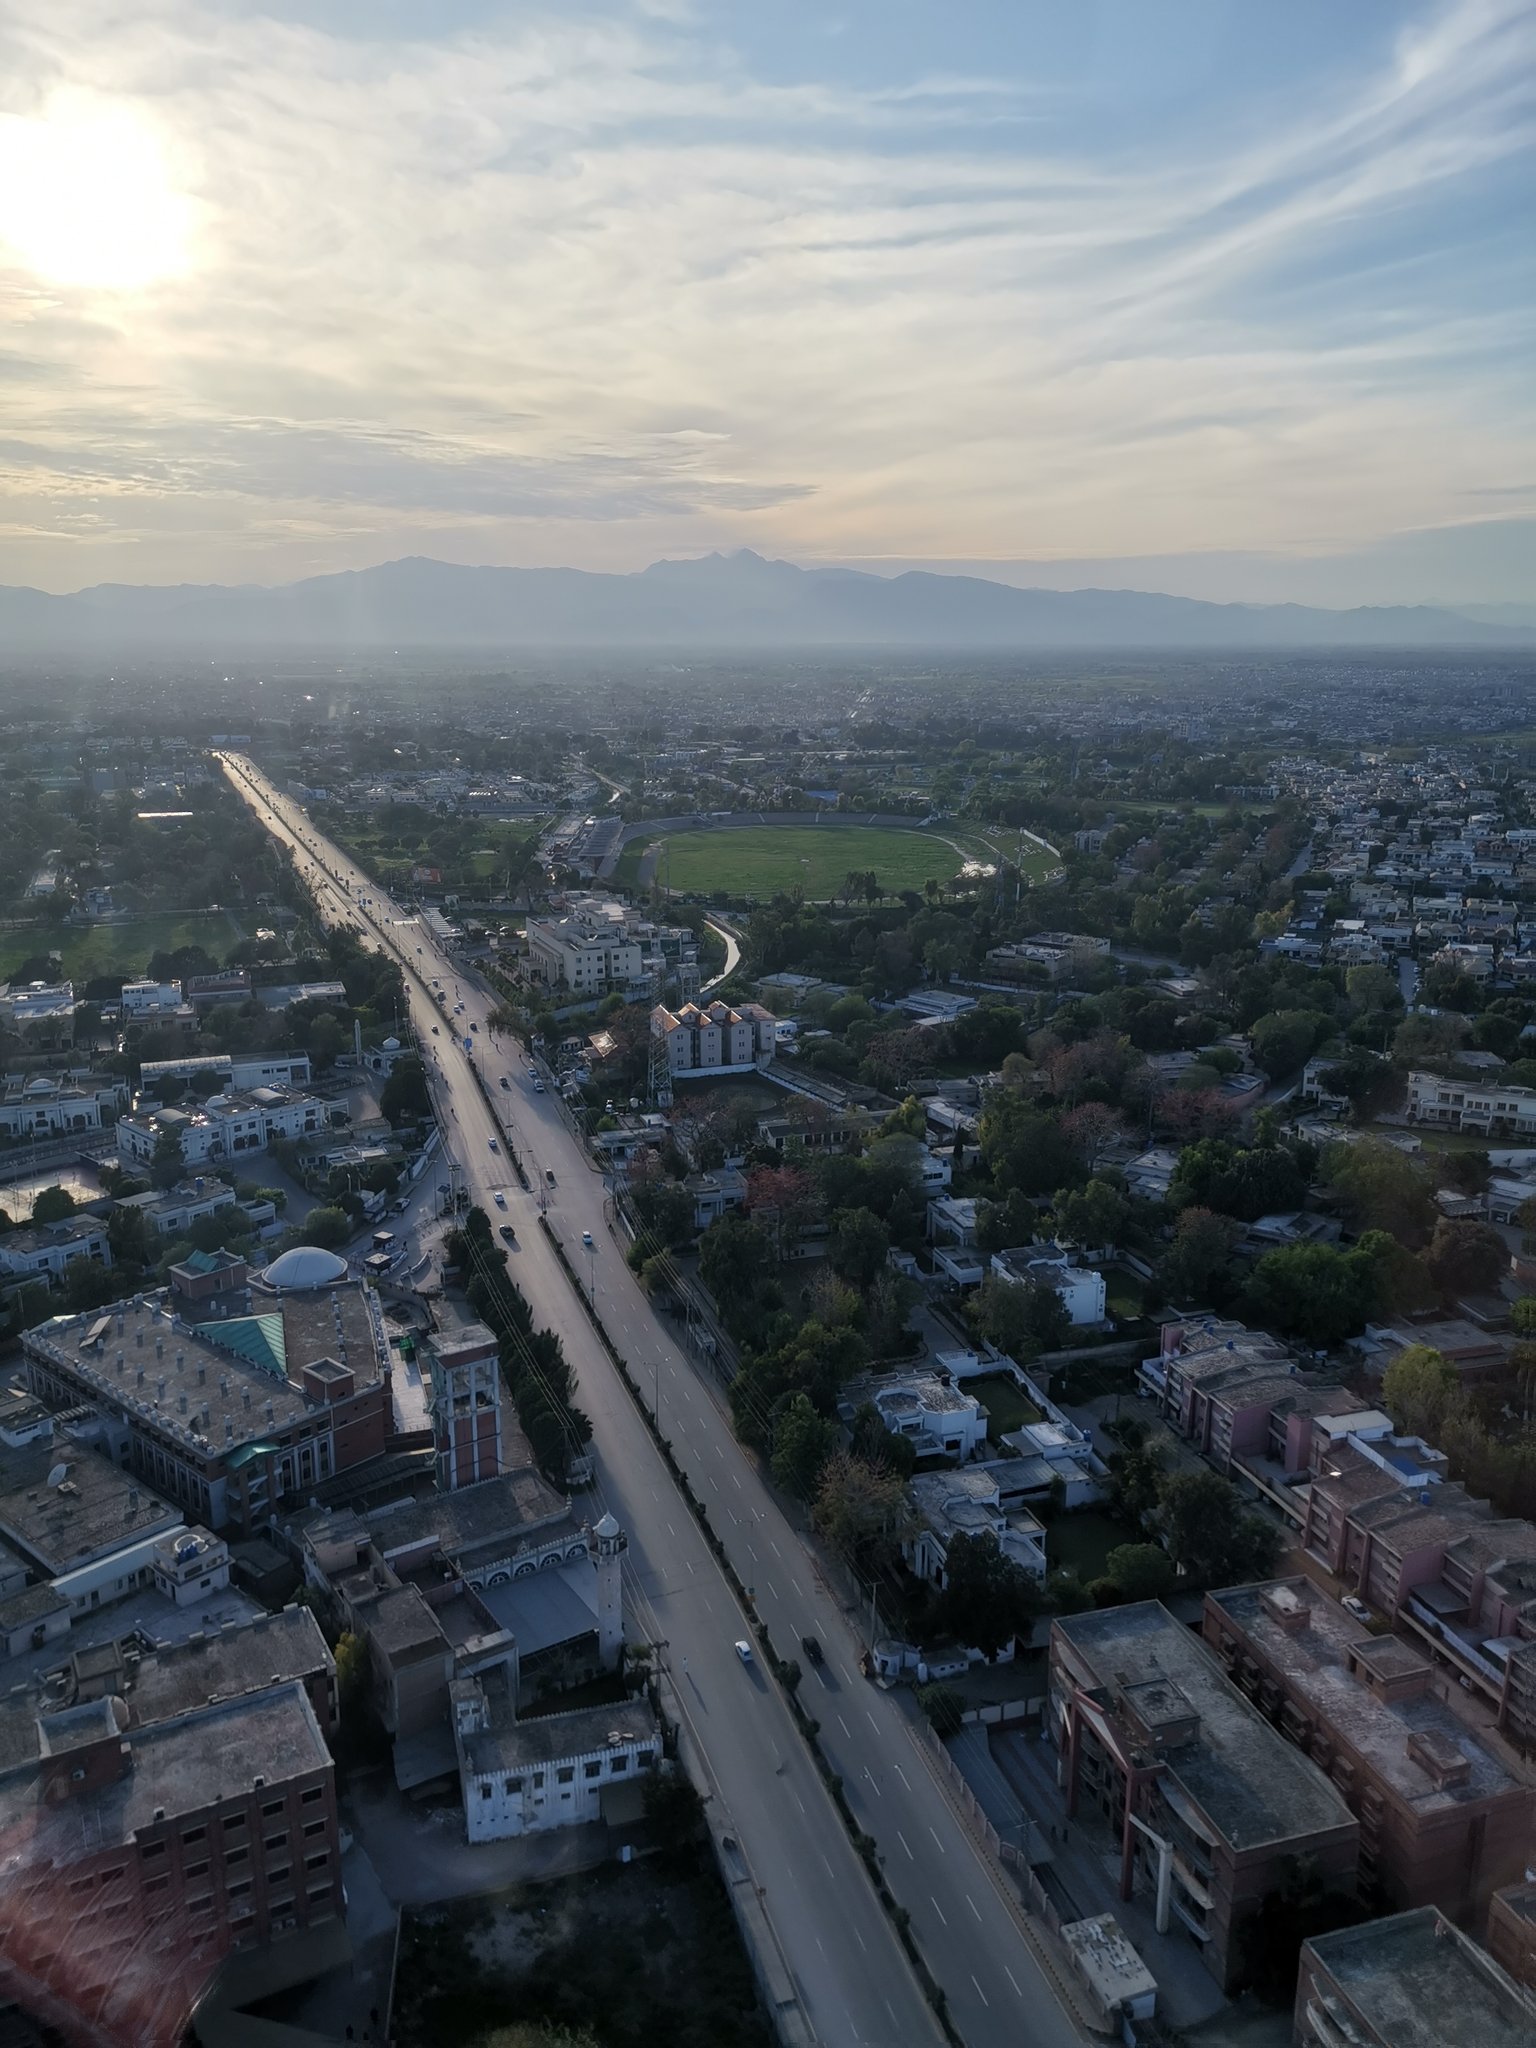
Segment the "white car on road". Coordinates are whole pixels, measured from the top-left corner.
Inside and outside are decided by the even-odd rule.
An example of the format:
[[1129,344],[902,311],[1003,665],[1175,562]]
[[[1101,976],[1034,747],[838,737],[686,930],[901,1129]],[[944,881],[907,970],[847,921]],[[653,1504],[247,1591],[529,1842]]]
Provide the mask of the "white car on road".
[[751,1665],[753,1661],[753,1654],[750,1644],[744,1640],[737,1640],[734,1645],[735,1651],[743,1665]]

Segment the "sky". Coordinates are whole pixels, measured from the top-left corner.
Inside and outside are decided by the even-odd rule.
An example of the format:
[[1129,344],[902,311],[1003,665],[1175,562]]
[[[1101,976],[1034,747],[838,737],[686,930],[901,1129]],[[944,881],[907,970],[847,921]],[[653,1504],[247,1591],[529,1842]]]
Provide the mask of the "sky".
[[0,584],[275,582],[420,553],[458,561],[618,569],[738,545],[794,560],[1306,602],[1533,602],[1536,541],[1536,0],[962,0],[556,0],[5,0],[0,7]]

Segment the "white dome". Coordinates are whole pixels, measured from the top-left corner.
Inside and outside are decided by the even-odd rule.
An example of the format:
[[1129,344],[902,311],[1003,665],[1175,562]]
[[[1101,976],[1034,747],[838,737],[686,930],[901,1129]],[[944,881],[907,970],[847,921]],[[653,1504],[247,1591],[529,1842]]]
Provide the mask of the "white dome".
[[348,1270],[346,1261],[328,1250],[313,1245],[299,1245],[285,1252],[266,1268],[262,1277],[268,1285],[280,1290],[304,1290],[330,1286],[345,1278]]

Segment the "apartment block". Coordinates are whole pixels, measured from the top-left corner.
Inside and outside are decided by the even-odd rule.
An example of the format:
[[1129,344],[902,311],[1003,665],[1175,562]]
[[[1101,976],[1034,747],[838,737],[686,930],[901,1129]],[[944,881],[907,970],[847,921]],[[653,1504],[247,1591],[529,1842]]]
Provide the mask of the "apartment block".
[[1119,1852],[1121,1898],[1150,1893],[1160,1932],[1177,1925],[1198,1945],[1205,1966],[1225,1990],[1242,1977],[1244,1928],[1301,1859],[1325,1886],[1351,1887],[1358,1854],[1359,1826],[1337,1789],[1320,1770],[1282,1737],[1229,1680],[1213,1653],[1156,1601],[1055,1619],[1050,1630],[1048,1724],[1070,1816],[1102,1821]]
[[1529,1137],[1536,1133],[1536,1091],[1501,1083],[1496,1075],[1484,1080],[1469,1080],[1416,1071],[1409,1073],[1406,1108],[1409,1123],[1456,1131],[1473,1131],[1486,1135]]
[[712,1076],[749,1072],[769,1065],[776,1049],[776,1020],[769,1011],[754,1002],[734,1007],[718,1001],[704,1007],[689,1002],[674,1013],[659,1005],[651,1013],[651,1035],[664,1041],[670,1073],[676,1078]]
[[1529,2048],[1536,2035],[1536,2005],[1490,1956],[1430,1906],[1309,1940],[1301,1950],[1292,2038],[1296,2048]]
[[1415,1644],[1391,1635],[1375,1635],[1305,1579],[1297,1578],[1206,1594],[1202,1637],[1246,1696],[1329,1776],[1360,1823],[1358,1890],[1373,1911],[1392,1911],[1433,1904],[1457,1920],[1481,1922],[1493,1891],[1523,1876],[1536,1828],[1536,1779],[1489,1725],[1478,1727],[1453,1682]]

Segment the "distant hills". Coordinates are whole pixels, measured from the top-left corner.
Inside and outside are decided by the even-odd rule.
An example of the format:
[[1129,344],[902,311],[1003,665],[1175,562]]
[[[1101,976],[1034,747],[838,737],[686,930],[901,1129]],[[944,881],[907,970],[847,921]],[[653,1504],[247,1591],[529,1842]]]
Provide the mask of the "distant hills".
[[768,651],[835,647],[1029,653],[1038,650],[1276,650],[1306,648],[1536,648],[1536,633],[1526,621],[1422,606],[1330,610],[1292,605],[1219,604],[1135,590],[1019,588],[968,576],[910,572],[889,578],[837,568],[806,569],[746,552],[656,563],[637,574],[463,566],[418,557],[272,587],[100,585],[66,596],[0,585],[0,657],[199,651],[237,653],[268,649],[503,649],[604,648]]

